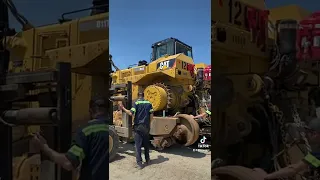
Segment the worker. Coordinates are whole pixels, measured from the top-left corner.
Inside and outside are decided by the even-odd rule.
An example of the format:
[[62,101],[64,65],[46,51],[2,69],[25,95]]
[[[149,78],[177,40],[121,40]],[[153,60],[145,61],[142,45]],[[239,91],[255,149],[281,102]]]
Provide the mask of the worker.
[[[320,153],[316,151],[315,151],[308,153],[303,159],[296,163],[288,166],[265,176],[265,179],[274,179],[290,177],[295,175],[310,168],[316,170],[320,167]],[[308,138],[310,143],[312,147],[319,149],[320,141],[320,120],[319,118],[315,118],[310,121],[308,126],[306,128]]]
[[195,119],[199,119],[200,118],[201,119],[207,117],[211,118],[211,111],[209,111],[209,110],[204,107],[201,107],[205,109],[206,109],[206,110],[198,115],[193,117]]
[[88,121],[88,122],[83,128],[79,128],[70,149],[65,153],[59,153],[49,147],[45,139],[38,133],[33,136],[32,143],[37,147],[54,162],[62,167],[68,171],[75,170],[80,170],[79,175],[79,180],[104,180],[109,178],[109,172],[108,174],[109,164],[109,140],[107,120],[107,108],[108,100],[100,97],[96,97],[91,100],[89,105],[90,109],[90,114],[93,120]]
[[133,106],[130,111],[124,107],[122,103],[119,103],[120,108],[127,114],[134,117],[133,123],[134,127],[134,136],[136,152],[136,160],[138,170],[143,168],[141,153],[141,149],[143,145],[145,152],[145,157],[146,165],[150,164],[149,145],[150,145],[149,138],[150,122],[152,118],[153,120],[153,109],[152,104],[148,101],[144,99],[144,94],[143,92],[139,92],[137,101],[133,104]]

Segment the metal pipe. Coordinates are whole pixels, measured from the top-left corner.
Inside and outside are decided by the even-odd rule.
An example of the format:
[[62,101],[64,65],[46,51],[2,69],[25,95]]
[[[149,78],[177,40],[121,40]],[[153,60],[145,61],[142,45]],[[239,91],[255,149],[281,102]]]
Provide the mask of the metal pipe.
[[122,101],[127,100],[127,96],[112,96],[111,95],[110,100],[115,101]]
[[25,108],[27,109],[13,110],[8,110],[3,112],[2,116],[5,122],[16,125],[50,125],[55,124],[57,121],[57,112],[56,108]]

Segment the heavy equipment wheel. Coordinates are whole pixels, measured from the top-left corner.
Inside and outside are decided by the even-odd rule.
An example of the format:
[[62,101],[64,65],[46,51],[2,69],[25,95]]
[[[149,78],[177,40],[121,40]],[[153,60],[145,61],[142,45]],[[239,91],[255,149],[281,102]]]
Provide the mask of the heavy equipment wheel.
[[264,171],[256,169],[250,169],[245,167],[239,166],[223,166],[225,167],[221,167],[213,169],[212,170],[212,179],[219,180],[263,180],[264,175],[266,175],[266,173]]
[[200,129],[198,123],[194,120],[192,116],[185,114],[179,114],[175,117],[177,117],[180,119],[180,123],[177,127],[176,138],[177,136],[178,141],[186,146],[189,146],[193,144],[198,140],[199,136]]
[[40,169],[41,159],[39,154],[34,154],[36,155],[28,156],[30,157],[26,156],[17,157],[13,158],[13,172],[14,180],[24,180],[35,179],[39,179],[40,175]]
[[113,126],[109,126],[109,162],[111,162],[115,157],[117,153],[119,146],[119,137],[116,132],[116,131]]

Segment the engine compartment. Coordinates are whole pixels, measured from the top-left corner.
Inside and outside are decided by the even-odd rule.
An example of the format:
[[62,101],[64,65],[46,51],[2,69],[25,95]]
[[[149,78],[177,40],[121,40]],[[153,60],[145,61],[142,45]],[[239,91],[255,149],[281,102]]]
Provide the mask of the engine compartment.
[[[314,13],[300,21],[293,19],[280,19],[273,23],[269,20],[269,11],[238,1],[238,7],[246,9],[243,20],[229,22],[223,17],[212,15],[213,23],[212,29],[213,33],[212,42],[213,71],[212,78],[213,87],[212,98],[213,115],[212,144],[212,167],[215,174],[225,178],[226,173],[224,167],[239,168],[231,166],[242,166],[248,168],[262,168],[267,172],[271,172],[299,160],[312,149],[303,128],[312,118],[319,118],[316,113],[319,106],[319,54],[317,34],[319,30],[317,26],[320,19],[318,13]],[[228,10],[213,4],[211,8],[221,12]],[[305,177],[309,177],[312,172],[308,172]],[[274,34],[270,36],[270,28]],[[244,27],[239,25],[245,23]],[[243,172],[248,170],[238,170]]]

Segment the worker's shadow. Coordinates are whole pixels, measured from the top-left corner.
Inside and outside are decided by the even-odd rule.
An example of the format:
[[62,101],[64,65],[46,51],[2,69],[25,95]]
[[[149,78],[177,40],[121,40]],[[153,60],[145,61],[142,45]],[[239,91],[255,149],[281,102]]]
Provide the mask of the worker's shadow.
[[[203,152],[193,151],[195,150],[191,147],[189,148],[184,146],[178,145],[173,145],[172,147],[166,148],[163,150],[159,151],[161,153],[177,155],[187,157],[198,158],[202,158],[206,156],[207,154]],[[128,155],[135,156],[135,150],[134,143],[120,143],[119,149],[118,151],[119,153],[123,153]],[[152,145],[150,145],[150,154],[152,150],[153,151],[157,151],[159,150],[154,149]],[[143,151],[142,149],[142,153],[144,153]]]
[[172,154],[186,157],[197,158],[203,158],[208,155],[204,152],[195,151],[195,149],[191,147],[187,147],[180,145],[174,145],[170,147],[160,151],[161,153]]
[[[119,149],[118,151],[121,155],[121,153],[126,154],[132,156],[136,157],[135,156],[135,148],[133,143],[120,143]],[[153,159],[152,158],[151,164],[159,164],[169,160],[169,158],[167,158],[161,155],[158,155],[157,158]],[[115,162],[116,160],[120,160],[126,157],[124,156],[122,156],[118,154],[119,155],[115,158]],[[142,157],[144,154],[144,149],[142,149]],[[152,150],[153,151],[155,150],[151,149],[150,149],[150,154]]]
[[150,166],[151,165],[156,164],[160,164],[164,162],[169,160],[170,159],[161,155],[158,155],[156,159],[152,159],[151,162]]
[[123,156],[117,153],[115,156],[115,158],[111,161],[113,162],[121,160],[125,158],[125,156]]

